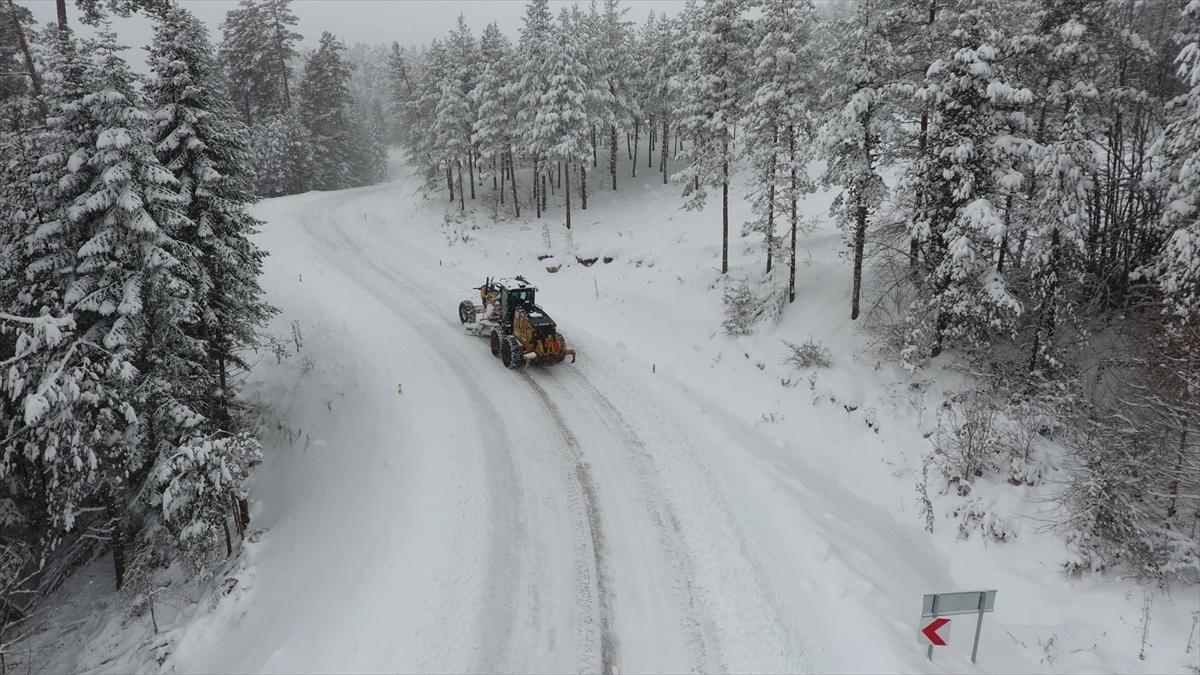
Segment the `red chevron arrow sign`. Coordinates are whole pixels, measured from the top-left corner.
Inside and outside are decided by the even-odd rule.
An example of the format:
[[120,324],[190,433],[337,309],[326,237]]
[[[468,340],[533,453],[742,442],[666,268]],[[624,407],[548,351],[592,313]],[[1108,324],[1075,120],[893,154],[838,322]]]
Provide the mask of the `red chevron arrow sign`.
[[941,646],[947,646],[950,632],[950,619],[944,618],[923,618],[920,627],[919,643],[924,645]]

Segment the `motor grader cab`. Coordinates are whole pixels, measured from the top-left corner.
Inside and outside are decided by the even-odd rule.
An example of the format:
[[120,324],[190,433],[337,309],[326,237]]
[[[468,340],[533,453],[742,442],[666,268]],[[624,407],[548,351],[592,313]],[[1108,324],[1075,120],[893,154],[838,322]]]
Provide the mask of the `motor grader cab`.
[[568,354],[575,362],[576,352],[568,348],[554,321],[535,302],[537,289],[522,276],[509,279],[489,279],[477,289],[480,294],[480,305],[465,299],[459,306],[459,318],[467,333],[489,338],[492,354],[500,359],[507,368],[518,369],[529,363],[545,366],[560,364]]

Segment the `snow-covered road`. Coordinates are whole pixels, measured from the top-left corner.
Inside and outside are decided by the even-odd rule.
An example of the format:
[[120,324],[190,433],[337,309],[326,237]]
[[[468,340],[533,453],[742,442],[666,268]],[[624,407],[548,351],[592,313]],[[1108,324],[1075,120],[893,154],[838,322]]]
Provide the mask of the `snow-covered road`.
[[[143,647],[159,656],[143,669],[171,672],[925,672],[1170,671],[1186,640],[1190,608],[1166,603],[1155,624],[1176,638],[1157,661],[1139,659],[1131,587],[1063,579],[1052,567],[1063,555],[1061,541],[1030,535],[1001,547],[939,523],[933,536],[913,508],[913,476],[925,444],[922,406],[895,402],[877,365],[856,361],[853,331],[831,317],[840,312],[837,260],[806,266],[792,324],[760,339],[715,336],[714,272],[704,266],[719,250],[691,240],[698,224],[648,184],[642,192],[598,194],[574,240],[550,219],[493,223],[428,200],[402,168],[400,179],[376,187],[267,200],[254,213],[266,222],[259,242],[268,251],[263,286],[283,313],[272,326],[286,359],[266,351],[245,390],[263,403],[264,462],[252,476],[252,535],[198,612],[184,602],[165,636],[148,636]],[[463,333],[456,308],[486,277],[528,273],[579,359],[547,369],[506,370],[481,339]],[[970,664],[972,624],[930,663],[916,643],[915,620],[923,592],[999,588],[1002,595],[980,638],[980,664]],[[834,367],[806,375],[807,387],[771,364],[773,343],[816,328],[837,345]],[[98,670],[108,669],[122,629],[114,627],[88,643]],[[536,255],[566,241],[567,266],[552,276]],[[575,251],[616,258],[612,264],[573,267]]]
[[[187,667],[207,671],[358,671],[623,672],[808,671],[804,644],[739,530],[719,487],[698,459],[696,445],[713,442],[628,380],[602,346],[566,335],[582,353],[578,363],[516,372],[505,369],[480,339],[463,334],[454,310],[479,281],[426,256],[403,240],[403,231],[366,217],[393,185],[290,201],[291,211],[271,213],[272,226],[294,222],[286,263],[320,267],[296,282],[326,313],[344,320],[352,337],[374,376],[395,373],[404,393],[382,408],[367,402],[349,424],[377,426],[372,430],[346,430],[348,419],[322,423],[323,447],[344,456],[295,470],[329,499],[311,516],[312,504],[296,504],[265,540],[279,555],[299,549],[311,566],[267,572],[272,554],[253,552],[252,604],[272,611],[246,611],[219,653],[197,654]],[[347,465],[394,466],[395,481]],[[338,377],[355,378],[352,365],[338,364]],[[341,434],[359,447],[329,447]],[[329,618],[311,631],[314,608]],[[389,384],[371,384],[378,399]],[[543,303],[553,313],[553,293]]]

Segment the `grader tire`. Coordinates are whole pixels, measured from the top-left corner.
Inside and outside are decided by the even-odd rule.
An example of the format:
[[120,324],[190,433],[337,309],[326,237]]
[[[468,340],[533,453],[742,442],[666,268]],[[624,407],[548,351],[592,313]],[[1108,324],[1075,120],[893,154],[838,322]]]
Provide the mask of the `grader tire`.
[[520,369],[525,366],[525,361],[522,348],[518,340],[513,336],[509,335],[504,338],[501,344],[501,355],[502,361],[505,367],[515,370]]
[[476,320],[476,311],[473,302],[468,300],[463,300],[459,306],[459,317],[462,324],[474,323]]
[[501,357],[501,337],[498,330],[492,329],[490,336],[490,348],[493,356],[499,358]]

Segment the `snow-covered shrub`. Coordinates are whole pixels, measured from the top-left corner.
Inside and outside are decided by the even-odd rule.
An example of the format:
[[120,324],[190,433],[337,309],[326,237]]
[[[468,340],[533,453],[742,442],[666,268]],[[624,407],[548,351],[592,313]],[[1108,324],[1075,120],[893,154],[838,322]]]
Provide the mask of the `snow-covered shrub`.
[[730,335],[749,335],[760,322],[777,322],[786,298],[785,288],[776,282],[775,275],[766,275],[765,281],[753,286],[751,280],[745,277],[728,280],[723,293],[723,302],[726,313],[721,327]]
[[246,525],[241,501],[244,497],[242,485],[251,467],[261,456],[260,445],[256,439],[245,433],[233,436],[198,438],[189,439],[173,454],[162,459],[154,472],[154,480],[159,489],[155,504],[190,569],[201,579],[211,576],[224,548],[227,555],[231,549],[231,537],[227,517],[232,516],[239,533]]
[[944,401],[938,415],[938,426],[934,436],[938,464],[946,478],[948,484],[957,486],[958,492],[965,496],[970,490],[968,483],[984,474],[985,470],[998,468],[997,451],[1000,446],[996,406],[987,393],[978,390],[960,393]]
[[810,337],[806,342],[798,345],[785,340],[781,340],[788,349],[788,353],[783,360],[783,365],[789,365],[798,369],[827,368],[832,365],[830,351],[819,342]]

